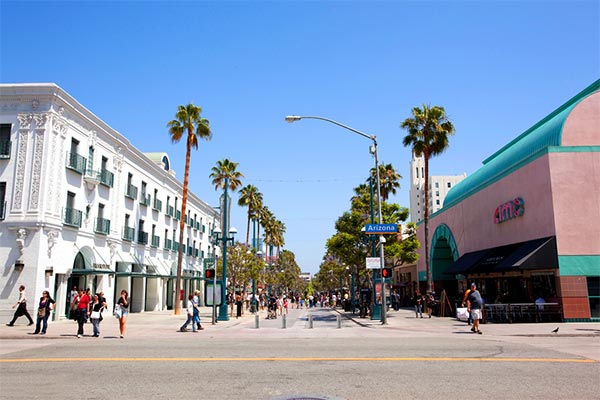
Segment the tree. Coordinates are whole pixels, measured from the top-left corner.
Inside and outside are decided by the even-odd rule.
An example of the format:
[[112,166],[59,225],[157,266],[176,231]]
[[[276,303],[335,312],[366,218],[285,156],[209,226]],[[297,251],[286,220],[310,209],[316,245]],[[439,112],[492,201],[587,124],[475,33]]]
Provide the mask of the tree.
[[[379,163],[380,181],[380,191],[383,202],[389,198],[390,194],[396,194],[397,189],[401,187],[399,181],[402,177],[399,173],[394,170],[392,164],[387,164]],[[371,168],[371,175],[376,179],[376,173],[375,168]]]
[[172,142],[177,144],[185,134],[186,136],[186,156],[182,197],[180,226],[176,282],[175,291],[176,301],[174,301],[174,314],[179,315],[181,311],[179,296],[181,288],[182,263],[183,253],[184,221],[184,216],[186,211],[189,179],[189,171],[192,147],[197,150],[199,139],[210,140],[212,134],[209,125],[209,121],[201,117],[201,108],[190,103],[186,106],[182,105],[179,106],[174,119],[167,123]]
[[210,176],[208,177],[212,178],[212,184],[215,185],[215,190],[220,188],[225,190],[225,182],[227,178],[229,181],[229,188],[233,191],[237,190],[238,187],[242,185],[241,180],[244,176],[241,172],[237,171],[237,167],[239,163],[230,161],[228,158],[223,160],[217,161],[217,166],[212,167]]
[[244,207],[248,207],[247,231],[246,236],[246,247],[248,247],[250,228],[250,222],[257,219],[258,211],[262,206],[263,196],[254,185],[247,185],[240,190],[240,197],[238,201],[238,205]]
[[453,134],[455,130],[453,125],[447,116],[443,107],[439,106],[431,106],[423,104],[422,109],[416,106],[412,110],[412,117],[406,119],[401,123],[400,127],[407,130],[408,134],[404,137],[403,142],[405,147],[411,146],[415,156],[423,156],[424,160],[424,188],[425,200],[424,204],[425,250],[425,258],[427,278],[427,290],[432,291],[433,281],[428,247],[429,233],[428,223],[429,215],[429,193],[428,189],[429,179],[429,159],[434,156],[441,154],[449,145],[448,137]]

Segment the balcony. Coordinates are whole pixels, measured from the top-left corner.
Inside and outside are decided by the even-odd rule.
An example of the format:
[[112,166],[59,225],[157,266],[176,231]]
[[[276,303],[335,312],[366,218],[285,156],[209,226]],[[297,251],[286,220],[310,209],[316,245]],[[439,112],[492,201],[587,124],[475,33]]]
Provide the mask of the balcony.
[[135,229],[132,227],[125,227],[124,226],[123,231],[122,239],[126,241],[133,242],[135,237]]
[[175,215],[175,219],[177,220],[181,220],[181,212],[180,210],[176,210]]
[[135,186],[131,184],[126,185],[126,189],[125,196],[132,199],[137,199],[138,192],[138,188]]
[[139,231],[138,233],[138,237],[137,242],[139,244],[147,245],[148,243],[148,238],[149,234],[148,233],[143,231]]
[[84,180],[89,190],[93,190],[98,184],[100,181],[100,171],[88,169],[86,169],[84,176]]
[[114,174],[111,172],[105,169],[101,169],[99,178],[100,180],[100,184],[111,188],[113,187],[114,179]]
[[110,220],[104,218],[98,217],[97,216],[96,221],[94,227],[94,232],[99,234],[108,235],[110,231]]
[[160,244],[160,237],[155,235],[152,235],[151,243],[151,247],[156,248],[158,248]]
[[172,251],[178,251],[179,249],[179,243],[175,241],[173,241]]
[[80,228],[82,224],[82,211],[71,208],[65,207],[63,210],[63,224],[70,226]]
[[162,201],[159,200],[155,198],[153,204],[153,209],[159,212],[163,211],[162,210]]
[[165,239],[165,244],[164,249],[167,250],[172,250],[172,240],[170,239]]
[[166,210],[166,215],[172,217],[175,215],[173,206],[167,205]]
[[193,256],[193,252],[194,248],[190,246],[188,246],[187,249],[187,255],[189,256]]
[[145,195],[147,194],[143,193],[142,194],[140,197],[140,204],[144,206],[146,206],[150,205],[151,201],[150,195]]
[[199,255],[199,249],[194,249],[194,256],[196,259]]
[[82,156],[76,153],[67,153],[66,167],[78,173],[83,175],[86,169],[87,159]]
[[10,159],[11,147],[12,142],[9,140],[3,140],[1,141],[0,142],[0,159]]

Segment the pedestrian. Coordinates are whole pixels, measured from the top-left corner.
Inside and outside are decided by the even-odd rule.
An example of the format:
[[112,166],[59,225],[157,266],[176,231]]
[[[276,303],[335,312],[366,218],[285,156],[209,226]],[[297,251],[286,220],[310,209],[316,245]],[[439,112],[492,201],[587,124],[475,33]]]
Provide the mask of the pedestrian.
[[423,318],[422,311],[422,297],[419,291],[416,291],[414,296],[412,300],[413,305],[415,310],[416,318]]
[[118,317],[119,321],[120,338],[124,338],[126,330],[126,322],[128,314],[129,308],[128,292],[126,290],[122,290],[121,295],[116,303],[119,307],[120,312]]
[[79,292],[77,286],[73,286],[73,287],[70,293],[69,302],[69,311],[68,318],[76,321],[77,319],[77,308],[78,306],[77,301]]
[[471,290],[468,296],[467,301],[467,309],[470,313],[473,320],[473,326],[470,330],[474,333],[483,334],[479,328],[480,320],[482,317],[482,312],[483,302],[482,298],[480,294],[477,290],[476,284],[473,282],[471,285]]
[[77,304],[77,310],[76,312],[78,325],[77,338],[81,338],[84,334],[84,325],[87,321],[89,312],[89,306],[91,300],[84,290],[79,290],[79,292],[76,300]]
[[430,319],[432,316],[432,310],[434,301],[435,301],[432,293],[428,291],[425,297],[426,312]]
[[93,296],[91,307],[90,319],[92,323],[93,327],[93,337],[100,337],[100,323],[102,320],[102,312],[105,308],[105,303],[100,300],[100,296],[97,294]]
[[191,322],[192,328],[192,332],[197,332],[196,325],[194,321],[194,307],[193,300],[194,296],[195,295],[191,294],[188,296],[187,313],[187,319],[185,323],[181,326],[179,330],[182,332],[186,332],[187,331],[187,327]]
[[203,330],[204,329],[201,325],[199,313],[199,306],[200,308],[199,302],[199,298],[200,292],[201,291],[197,290],[194,292],[193,301],[193,307],[194,305],[193,312],[194,321],[193,323],[197,325],[197,329],[199,330]]
[[15,321],[22,316],[26,316],[29,321],[28,327],[29,326],[33,325],[33,320],[27,309],[27,301],[25,293],[25,286],[21,285],[19,288],[19,297],[16,303],[11,307],[16,309],[13,318],[6,326],[14,326]]
[[[55,302],[50,296],[48,291],[43,291],[42,296],[40,299],[38,306],[38,311],[35,332],[34,330],[33,334],[46,334],[48,322],[48,319],[54,307]],[[41,332],[39,331],[41,326]]]
[[[467,299],[471,291],[471,289],[469,288],[465,291],[462,303],[462,307],[465,307],[467,302]],[[469,326],[472,325],[473,320],[472,316],[470,312],[468,312],[468,315],[467,322]]]

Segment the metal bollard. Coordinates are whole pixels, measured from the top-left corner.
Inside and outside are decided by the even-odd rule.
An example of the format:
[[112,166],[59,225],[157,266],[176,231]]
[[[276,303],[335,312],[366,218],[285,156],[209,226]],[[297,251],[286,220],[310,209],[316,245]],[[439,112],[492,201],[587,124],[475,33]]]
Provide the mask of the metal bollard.
[[259,329],[259,317],[257,313],[255,316],[255,328],[258,329]]
[[282,316],[282,329],[286,329],[286,316],[284,313]]
[[308,315],[309,329],[312,329],[313,327],[313,318],[312,314],[310,314]]
[[340,329],[341,327],[341,315],[338,314],[337,317],[337,328]]

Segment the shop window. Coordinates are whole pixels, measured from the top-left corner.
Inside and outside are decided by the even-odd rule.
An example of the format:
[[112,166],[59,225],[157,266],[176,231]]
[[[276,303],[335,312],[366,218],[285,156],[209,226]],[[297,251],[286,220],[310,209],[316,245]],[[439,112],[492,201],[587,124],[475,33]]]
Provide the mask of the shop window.
[[594,318],[600,318],[600,277],[587,277],[588,296],[589,300],[591,317]]

